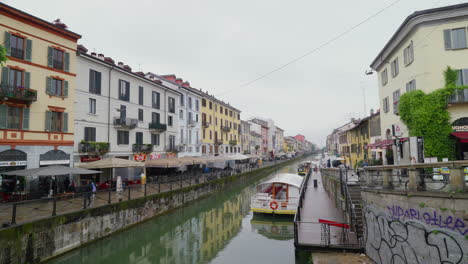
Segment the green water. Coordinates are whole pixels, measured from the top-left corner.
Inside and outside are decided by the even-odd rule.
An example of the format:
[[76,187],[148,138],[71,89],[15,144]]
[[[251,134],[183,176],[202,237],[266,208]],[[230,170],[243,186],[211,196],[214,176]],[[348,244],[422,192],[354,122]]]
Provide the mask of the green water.
[[[132,228],[73,251],[50,262],[71,264],[78,263],[129,263],[133,264],[160,263],[245,263],[294,263],[293,227],[292,219],[261,217],[254,217],[250,209],[250,198],[255,192],[256,182],[248,184],[242,184],[225,191],[213,195],[206,199],[194,202],[184,207]],[[288,172],[295,173],[297,162],[280,170],[280,172]]]

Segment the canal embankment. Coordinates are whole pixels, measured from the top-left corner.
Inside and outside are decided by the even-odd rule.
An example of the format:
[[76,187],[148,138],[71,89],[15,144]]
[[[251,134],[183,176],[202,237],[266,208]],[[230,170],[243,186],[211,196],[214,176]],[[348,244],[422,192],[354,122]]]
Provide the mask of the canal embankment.
[[106,237],[144,222],[194,201],[239,184],[256,180],[266,176],[278,169],[294,162],[295,159],[243,173],[174,190],[111,204],[80,210],[27,223],[0,230],[0,246],[2,250],[0,254],[0,263],[37,263],[42,262],[102,238]]

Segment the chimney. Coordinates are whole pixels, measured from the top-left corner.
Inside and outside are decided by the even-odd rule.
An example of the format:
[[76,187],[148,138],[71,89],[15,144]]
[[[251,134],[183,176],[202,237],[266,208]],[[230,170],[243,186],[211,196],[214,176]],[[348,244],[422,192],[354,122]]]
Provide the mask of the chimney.
[[125,65],[122,67],[126,70],[131,72],[132,70],[130,66],[126,65]]
[[102,60],[104,60],[104,54],[98,54],[98,58]]
[[374,113],[374,109],[371,109],[370,111],[370,115],[373,115]]
[[105,61],[107,62],[115,65],[115,63],[113,59],[109,57],[105,57],[104,60]]
[[97,56],[96,52],[91,52],[91,55],[95,57]]
[[118,66],[122,68],[124,67],[124,66],[123,62],[118,62]]

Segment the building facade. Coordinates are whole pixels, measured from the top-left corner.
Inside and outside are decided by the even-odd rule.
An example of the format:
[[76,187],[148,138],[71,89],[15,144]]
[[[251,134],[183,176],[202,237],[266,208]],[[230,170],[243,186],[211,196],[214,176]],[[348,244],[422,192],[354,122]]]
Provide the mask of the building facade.
[[86,49],[81,46],[78,51],[77,65],[78,71],[75,111],[75,162],[86,162],[108,157],[115,157],[139,161],[171,157],[178,151],[177,142],[179,127],[178,111],[181,93],[162,85],[161,81],[148,79],[142,72],[134,73],[130,67],[120,62],[116,64],[110,57],[106,57],[102,54],[88,53]]
[[[75,100],[76,58],[77,41],[81,36],[66,29],[66,25],[58,21],[50,23],[4,4],[0,2],[0,42],[6,49],[8,59],[1,69],[0,102],[0,173],[14,170],[36,168],[43,166],[56,165],[72,166],[72,160],[74,137],[74,113],[73,104]],[[38,178],[36,177],[17,190],[26,188],[30,190],[38,185]]]
[[[380,114],[382,134],[383,139],[407,138],[410,134],[407,128],[401,121],[399,115],[399,99],[402,94],[417,89],[428,93],[445,86],[444,72],[448,66],[459,71],[457,85],[468,85],[468,63],[465,59],[468,55],[467,23],[468,19],[468,4],[460,4],[455,6],[450,6],[420,11],[414,13],[407,17],[371,64],[371,68],[378,74],[379,93],[381,114]],[[452,122],[466,118],[468,113],[467,94],[466,89],[454,95],[449,102],[448,109],[450,113]],[[403,143],[400,149],[393,146],[394,156],[400,157],[395,163],[408,164],[411,158],[407,155],[400,155],[404,148],[408,148],[409,143]],[[468,151],[468,144],[463,143],[463,139],[459,139],[456,133],[454,138],[458,143],[460,151],[459,158],[465,158],[463,153]]]
[[262,144],[262,135],[254,131],[251,131],[250,134],[250,152],[251,154],[260,155],[262,154],[261,146]]
[[284,130],[278,127],[275,127],[275,153],[283,153],[285,152],[284,145]]
[[250,126],[251,126],[249,122],[242,120],[241,121],[241,127],[240,131],[241,139],[241,153],[246,154],[251,154],[251,135]]

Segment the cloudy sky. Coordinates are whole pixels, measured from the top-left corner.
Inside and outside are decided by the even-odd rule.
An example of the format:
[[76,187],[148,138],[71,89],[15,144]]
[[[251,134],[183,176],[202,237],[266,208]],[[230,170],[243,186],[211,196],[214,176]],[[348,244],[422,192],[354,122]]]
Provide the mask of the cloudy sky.
[[[303,134],[310,140],[323,146],[327,134],[353,117],[358,118],[379,107],[376,75],[364,75],[371,62],[405,18],[414,11],[466,2],[457,0],[350,0],[321,1],[305,0],[200,0],[196,1],[184,0],[132,0],[83,0],[77,1],[55,0],[4,0],[5,3],[49,21],[59,18],[68,25],[69,29],[84,36],[79,42],[89,49],[130,65],[134,70],[162,74],[174,74],[190,82],[192,86],[206,90],[242,110],[242,118],[260,116],[272,118],[288,135]],[[395,2],[395,4],[342,37],[305,57],[257,81],[252,81],[313,50]]]

